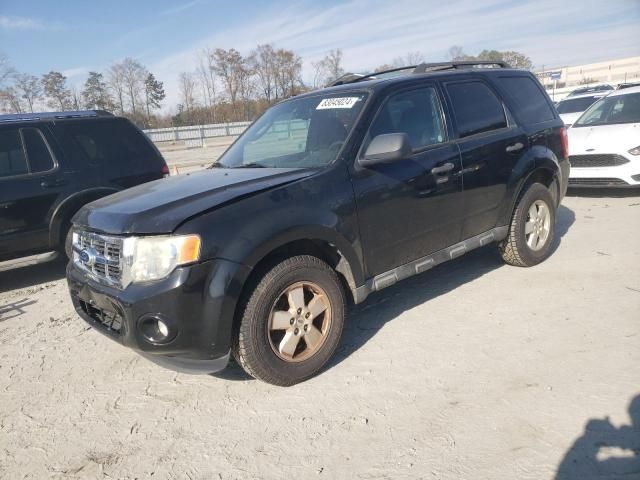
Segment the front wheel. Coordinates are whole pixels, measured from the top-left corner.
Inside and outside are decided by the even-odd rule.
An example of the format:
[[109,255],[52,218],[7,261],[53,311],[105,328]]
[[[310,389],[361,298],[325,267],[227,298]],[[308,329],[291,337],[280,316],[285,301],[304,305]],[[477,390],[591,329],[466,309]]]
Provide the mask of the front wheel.
[[527,267],[536,265],[544,260],[550,255],[555,234],[555,216],[556,212],[554,199],[548,188],[541,184],[535,182],[523,193],[519,200],[513,215],[507,238],[499,244],[500,253],[505,262],[515,266]]
[[313,256],[302,255],[286,259],[269,270],[254,287],[243,309],[238,333],[234,347],[234,357],[247,373],[256,378],[275,385],[288,386],[306,380],[318,372],[332,356],[340,342],[345,316],[345,295],[341,284],[335,272],[324,262]]

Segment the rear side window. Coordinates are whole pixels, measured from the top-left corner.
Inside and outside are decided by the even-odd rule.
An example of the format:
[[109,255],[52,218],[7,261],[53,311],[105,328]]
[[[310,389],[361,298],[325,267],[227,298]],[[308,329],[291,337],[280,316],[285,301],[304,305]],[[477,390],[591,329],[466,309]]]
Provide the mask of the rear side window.
[[429,87],[394,94],[388,99],[371,126],[370,133],[371,138],[381,134],[396,133],[407,133],[413,150],[432,145],[442,143],[444,139],[444,128],[437,94],[433,88]]
[[28,173],[28,167],[21,140],[19,130],[8,130],[0,131],[0,178],[14,176]]
[[37,128],[27,128],[22,129],[22,133],[31,173],[45,172],[54,169],[54,163],[49,150],[41,133]]
[[66,134],[66,143],[70,149],[73,156],[80,157],[79,160],[93,164],[101,164],[109,160],[113,160],[117,154],[118,136],[115,127],[115,122],[109,121],[100,121],[98,122],[70,122],[64,125],[64,130]]
[[473,82],[455,83],[446,85],[447,92],[451,100],[460,138],[507,127],[507,123],[503,107],[501,102],[486,84],[478,81]]
[[590,97],[583,97],[579,98],[567,99],[560,101],[556,108],[559,114],[566,114],[570,113],[583,112],[587,110],[597,99],[602,97],[588,96]]
[[540,88],[532,78],[520,76],[512,77],[499,77],[498,82],[504,90],[511,101],[513,112],[520,119],[527,124],[534,124],[543,122],[554,119],[554,113]]

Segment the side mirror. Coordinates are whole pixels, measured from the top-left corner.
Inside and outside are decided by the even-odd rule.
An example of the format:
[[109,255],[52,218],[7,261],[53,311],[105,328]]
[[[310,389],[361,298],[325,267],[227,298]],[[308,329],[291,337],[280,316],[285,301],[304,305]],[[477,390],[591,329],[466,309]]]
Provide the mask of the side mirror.
[[382,134],[374,137],[368,146],[363,157],[358,162],[363,166],[368,166],[383,163],[388,163],[408,157],[411,153],[412,149],[408,135],[405,133],[392,133],[388,134]]

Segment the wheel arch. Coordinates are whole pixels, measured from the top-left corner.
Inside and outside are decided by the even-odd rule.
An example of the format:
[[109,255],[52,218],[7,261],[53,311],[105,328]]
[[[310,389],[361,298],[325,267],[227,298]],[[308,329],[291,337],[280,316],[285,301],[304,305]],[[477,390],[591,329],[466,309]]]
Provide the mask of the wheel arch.
[[73,194],[64,199],[56,208],[52,214],[49,224],[49,242],[51,247],[54,248],[65,243],[61,235],[66,234],[66,226],[70,223],[72,218],[78,210],[88,203],[118,191],[117,189],[103,187],[101,188],[93,188],[80,191]]

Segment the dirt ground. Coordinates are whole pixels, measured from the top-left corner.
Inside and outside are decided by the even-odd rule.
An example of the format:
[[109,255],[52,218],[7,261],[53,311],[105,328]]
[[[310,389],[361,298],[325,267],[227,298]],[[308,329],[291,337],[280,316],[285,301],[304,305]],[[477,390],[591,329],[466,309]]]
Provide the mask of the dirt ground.
[[352,309],[340,350],[329,367],[317,377],[295,387],[278,388],[250,379],[234,364],[218,376],[191,376],[162,369],[90,329],[72,310],[64,278],[64,264],[59,261],[0,273],[0,478],[119,478],[231,479],[242,478],[543,479],[640,478],[640,197],[622,193],[612,198],[596,195],[567,197],[558,213],[558,246],[549,260],[532,269],[504,266],[494,247],[486,247],[371,296],[365,303]]

